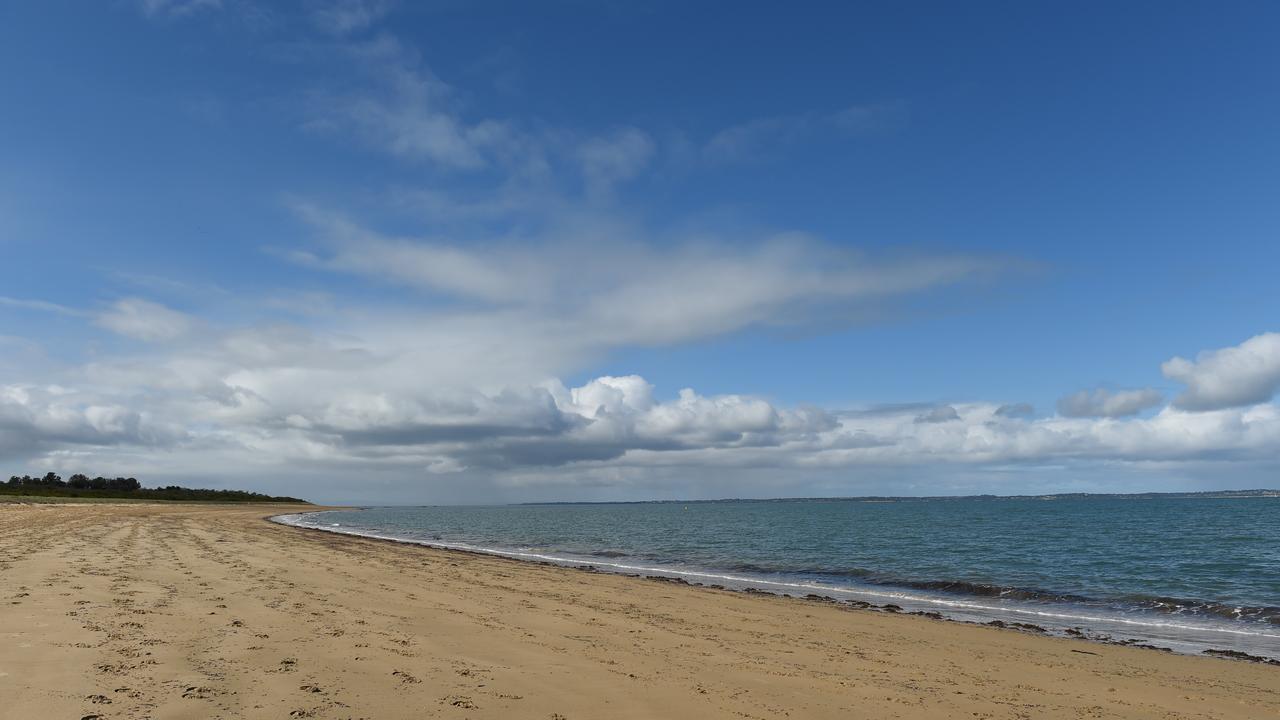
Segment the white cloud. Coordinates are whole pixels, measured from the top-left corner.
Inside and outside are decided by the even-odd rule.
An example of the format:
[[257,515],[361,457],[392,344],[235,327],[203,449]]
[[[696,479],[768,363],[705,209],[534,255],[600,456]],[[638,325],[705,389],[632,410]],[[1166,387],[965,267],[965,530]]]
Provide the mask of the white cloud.
[[23,299],[0,296],[0,306],[72,316],[84,314],[73,308],[50,302],[39,300]]
[[709,160],[724,161],[751,159],[772,150],[785,147],[815,136],[826,134],[854,134],[867,132],[885,124],[895,111],[897,106],[890,104],[856,105],[835,112],[825,113],[814,112],[758,118],[720,130],[709,139],[703,149],[704,154]]
[[344,35],[367,29],[379,21],[393,9],[396,3],[392,0],[331,0],[314,8],[312,12],[312,21],[319,29],[334,35]]
[[1027,403],[1013,403],[999,406],[995,412],[997,416],[1011,418],[1029,418],[1033,416],[1035,411],[1033,406]]
[[140,0],[140,7],[143,13],[149,17],[160,16],[168,16],[175,17],[188,15],[203,10],[215,10],[221,8],[224,0]]
[[102,449],[126,445],[156,446],[170,444],[183,433],[180,428],[157,423],[146,413],[122,404],[125,398],[100,395],[91,391],[53,386],[15,385],[0,385],[0,459],[25,458],[61,447],[90,448]]
[[1280,386],[1280,333],[1263,333],[1249,339],[1237,346],[1202,352],[1192,361],[1178,356],[1164,363],[1161,368],[1165,376],[1186,385],[1187,389],[1173,401],[1177,407],[1189,410],[1210,410],[1243,406],[1265,402],[1274,396]]
[[837,311],[860,307],[876,310],[895,297],[951,286],[1000,272],[1006,265],[998,260],[960,256],[923,256],[878,260],[795,233],[729,243],[700,238],[667,241],[663,247],[630,239],[637,233],[625,225],[605,224],[550,229],[547,234],[558,239],[525,238],[522,244],[475,241],[467,246],[422,239],[386,237],[336,216],[303,205],[300,212],[323,233],[329,252],[302,251],[287,256],[309,267],[360,274],[376,281],[393,281],[454,298],[503,306],[528,315],[520,324],[557,335],[559,342],[598,349],[635,345],[667,344],[722,334],[754,326],[815,324]]
[[653,387],[640,376],[632,375],[621,377],[600,377],[567,393],[559,384],[550,387],[558,405],[585,417],[594,418],[622,412],[647,411],[654,407]]
[[[706,395],[688,387],[667,398],[641,376],[603,376],[568,388],[557,379],[598,351],[656,337],[651,328],[597,325],[592,311],[561,317],[561,305],[538,296],[513,306],[388,313],[386,307],[352,308],[325,331],[289,326],[160,331],[144,317],[166,317],[175,311],[135,298],[113,307],[128,331],[171,339],[140,354],[101,357],[54,382],[0,386],[0,456],[41,468],[186,478],[212,467],[226,483],[271,476],[273,489],[306,495],[305,478],[378,474],[386,492],[408,500],[420,482],[460,500],[488,500],[503,487],[530,497],[564,496],[566,485],[631,496],[746,494],[731,478],[751,476],[755,494],[856,494],[860,478],[895,478],[887,491],[939,492],[939,487],[904,485],[915,478],[968,477],[968,490],[989,490],[977,477],[997,478],[1004,468],[1058,465],[1077,473],[1134,472],[1158,465],[1167,476],[1198,463],[1234,463],[1236,468],[1264,468],[1280,445],[1280,408],[1270,403],[1194,412],[1168,406],[1148,417],[1121,417],[1152,399],[1143,391],[1089,392],[1076,400],[1089,411],[1034,419],[1027,405],[979,402],[883,407],[849,413],[785,406],[746,394]],[[612,278],[582,297],[588,307],[613,297]],[[703,317],[689,326],[703,333],[722,326]],[[661,332],[660,337],[697,337],[688,330]],[[347,491],[353,499],[364,493],[363,485]]]
[[949,405],[942,405],[933,408],[927,412],[916,416],[914,423],[939,423],[948,422],[961,419],[956,409]]
[[837,414],[813,408],[784,408],[760,398],[735,394],[706,396],[685,388],[672,400],[659,399],[656,389],[639,376],[601,377],[569,389],[554,379],[483,390],[435,377],[430,356],[413,349],[396,350],[277,331],[227,334],[215,343],[143,362],[95,365],[80,388],[0,387],[0,423],[5,427],[5,454],[78,449],[80,462],[111,465],[122,452],[164,449],[166,457],[214,463],[225,473],[250,472],[269,465],[326,468],[401,469],[413,476],[477,473],[504,482],[563,484],[568,476],[599,484],[620,471],[636,489],[666,468],[686,468],[692,483],[710,468],[775,468],[775,492],[782,492],[809,473],[840,468],[950,467],[992,468],[1013,463],[1106,463],[1112,465],[1218,460],[1262,463],[1280,443],[1280,409],[1271,404],[1198,413],[1166,408],[1149,418],[1011,417],[999,403],[946,404],[925,411],[913,406]]
[[97,324],[118,334],[133,338],[150,342],[175,340],[189,332],[193,326],[192,317],[156,303],[138,298],[126,298],[116,302],[95,318]]
[[1157,406],[1163,401],[1163,396],[1159,391],[1150,388],[1114,391],[1102,388],[1091,390],[1082,390],[1064,397],[1058,401],[1058,412],[1065,417],[1123,417],[1137,414],[1144,410]]
[[649,162],[655,150],[655,144],[648,134],[635,128],[621,128],[610,136],[593,138],[583,143],[578,152],[588,195],[595,197],[606,197],[616,184],[631,179],[640,173]]
[[443,168],[457,170],[479,170],[518,151],[522,139],[507,122],[491,119],[465,120],[455,90],[419,63],[415,54],[391,36],[383,35],[373,40],[348,46],[346,55],[361,71],[350,89],[344,92],[325,92],[312,99],[309,127],[320,131],[338,129],[351,131],[374,147],[404,159],[427,161]]

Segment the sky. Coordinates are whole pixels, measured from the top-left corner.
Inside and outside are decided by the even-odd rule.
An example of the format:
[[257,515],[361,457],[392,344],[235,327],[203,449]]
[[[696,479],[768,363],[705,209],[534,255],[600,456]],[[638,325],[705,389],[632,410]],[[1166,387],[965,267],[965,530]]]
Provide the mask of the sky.
[[0,6],[0,473],[135,475],[145,484],[243,488],[328,502],[437,504],[577,500],[1202,490],[1280,486],[1280,197],[1280,7],[1272,3],[831,3],[305,0],[51,0]]

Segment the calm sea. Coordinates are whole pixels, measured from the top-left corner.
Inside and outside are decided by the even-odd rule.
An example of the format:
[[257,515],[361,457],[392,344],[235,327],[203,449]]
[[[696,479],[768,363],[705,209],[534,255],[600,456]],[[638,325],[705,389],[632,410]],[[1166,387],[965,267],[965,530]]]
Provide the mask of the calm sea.
[[1188,653],[1222,648],[1280,659],[1280,498],[1186,498],[1129,499],[1093,497],[1065,499],[940,499],[881,502],[852,499],[462,507],[396,507],[285,516],[283,522],[330,530],[621,572],[678,577],[692,582],[902,606],[907,611],[933,611],[958,620],[1030,622],[1055,633],[1080,632],[1096,638],[1147,643]]

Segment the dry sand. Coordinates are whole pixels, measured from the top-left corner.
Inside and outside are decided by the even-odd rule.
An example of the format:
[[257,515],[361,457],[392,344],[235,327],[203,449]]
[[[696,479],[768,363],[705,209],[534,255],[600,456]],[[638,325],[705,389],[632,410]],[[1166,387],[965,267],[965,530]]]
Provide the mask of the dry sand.
[[6,719],[155,718],[700,718],[1280,718],[1280,669],[1236,661],[1173,655],[924,619],[845,609],[797,599],[752,596],[332,535],[266,523],[262,517],[287,508],[174,505],[0,505],[0,716]]

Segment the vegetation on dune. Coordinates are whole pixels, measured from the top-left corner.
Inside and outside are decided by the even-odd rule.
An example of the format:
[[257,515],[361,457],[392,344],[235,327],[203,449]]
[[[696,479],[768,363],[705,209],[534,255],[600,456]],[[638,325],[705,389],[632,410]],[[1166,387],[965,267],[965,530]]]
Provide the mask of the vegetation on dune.
[[143,488],[137,479],[122,477],[111,478],[99,477],[90,478],[83,474],[76,474],[65,480],[55,473],[50,472],[41,477],[21,476],[11,476],[6,484],[0,485],[0,495],[39,497],[69,497],[185,501],[260,502],[303,503],[307,501],[285,496],[271,496],[260,493],[236,490],[197,489],[174,486],[155,488]]

